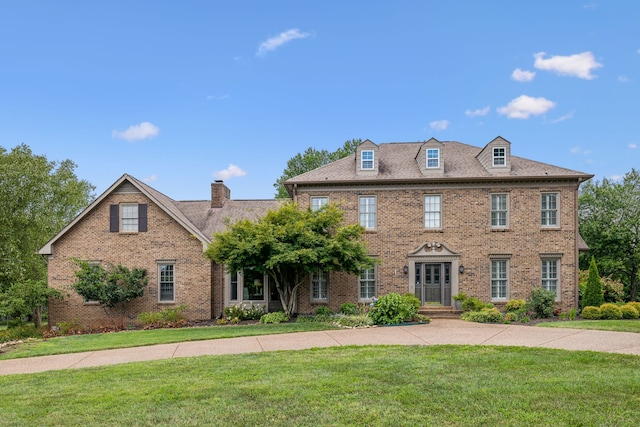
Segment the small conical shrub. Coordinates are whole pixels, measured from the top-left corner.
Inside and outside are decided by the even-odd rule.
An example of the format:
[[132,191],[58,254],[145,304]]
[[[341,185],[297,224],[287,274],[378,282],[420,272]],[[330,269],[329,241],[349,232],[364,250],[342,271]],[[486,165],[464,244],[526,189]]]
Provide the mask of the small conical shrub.
[[591,306],[600,307],[604,302],[602,285],[596,263],[593,256],[590,263],[588,280],[581,304],[582,307]]

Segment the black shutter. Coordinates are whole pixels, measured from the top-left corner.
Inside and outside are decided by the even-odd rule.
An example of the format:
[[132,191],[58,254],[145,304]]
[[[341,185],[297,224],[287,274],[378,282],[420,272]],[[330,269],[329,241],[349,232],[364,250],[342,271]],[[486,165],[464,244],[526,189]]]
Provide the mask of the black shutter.
[[147,204],[139,204],[138,207],[138,216],[139,214],[138,223],[138,231],[141,232],[147,232]]
[[110,205],[110,232],[118,232],[119,230],[119,205],[115,204],[111,204],[113,205]]

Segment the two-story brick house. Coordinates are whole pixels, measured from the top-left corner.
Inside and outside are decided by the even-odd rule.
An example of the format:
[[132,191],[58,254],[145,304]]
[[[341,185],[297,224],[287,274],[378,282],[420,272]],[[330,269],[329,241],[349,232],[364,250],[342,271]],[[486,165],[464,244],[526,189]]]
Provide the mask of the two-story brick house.
[[577,279],[579,250],[587,248],[578,233],[577,203],[579,185],[593,176],[511,155],[511,143],[499,136],[481,148],[455,142],[441,142],[435,139],[424,142],[375,144],[368,140],[360,145],[355,154],[288,180],[286,184],[291,195],[301,208],[318,208],[330,201],[339,203],[346,213],[346,222],[358,222],[367,229],[364,237],[371,255],[380,258],[381,264],[357,277],[336,273],[314,275],[308,287],[300,292],[299,312],[309,312],[321,303],[336,309],[345,301],[368,302],[374,297],[390,292],[413,293],[425,304],[453,305],[452,296],[462,292],[499,305],[510,299],[527,298],[533,288],[542,286],[556,292],[559,307],[564,310],[577,307],[578,295]]

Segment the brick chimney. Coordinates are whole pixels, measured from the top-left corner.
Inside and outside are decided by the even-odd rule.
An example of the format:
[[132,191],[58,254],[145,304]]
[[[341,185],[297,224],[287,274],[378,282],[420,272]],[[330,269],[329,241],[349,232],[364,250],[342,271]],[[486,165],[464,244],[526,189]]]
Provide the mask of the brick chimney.
[[222,208],[226,201],[230,199],[230,191],[228,187],[224,184],[222,180],[217,180],[211,184],[211,208]]

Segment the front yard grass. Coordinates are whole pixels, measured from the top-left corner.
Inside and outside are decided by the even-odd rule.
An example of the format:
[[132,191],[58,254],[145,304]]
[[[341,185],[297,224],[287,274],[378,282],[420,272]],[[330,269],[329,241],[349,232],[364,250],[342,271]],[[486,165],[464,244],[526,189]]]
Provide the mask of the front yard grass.
[[640,357],[627,355],[534,348],[473,346],[367,346],[363,347],[337,347],[295,351],[175,359],[92,368],[0,377],[0,425],[95,426],[145,425],[322,426],[348,425],[395,426],[435,425],[462,426],[525,426],[560,425],[637,426],[640,390]]
[[573,321],[543,322],[535,325],[541,327],[569,328],[580,329],[589,329],[611,331],[640,333],[640,320],[577,320]]

